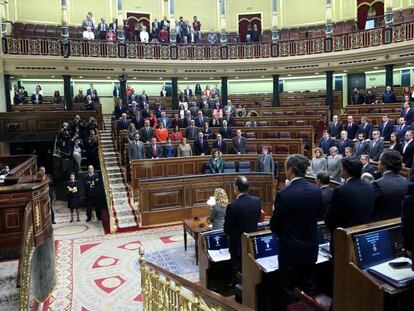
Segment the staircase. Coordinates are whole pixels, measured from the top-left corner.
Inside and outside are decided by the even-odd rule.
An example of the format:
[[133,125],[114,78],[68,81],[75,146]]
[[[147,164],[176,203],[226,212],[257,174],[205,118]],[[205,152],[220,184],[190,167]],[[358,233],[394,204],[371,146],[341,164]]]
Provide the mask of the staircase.
[[110,192],[112,193],[112,203],[108,202],[109,211],[110,217],[111,233],[118,232],[122,232],[136,230],[139,225],[139,215],[137,205],[134,204],[129,196],[125,182],[126,179],[120,166],[120,161],[116,152],[114,146],[111,128],[111,115],[104,115],[103,119],[104,123],[103,129],[100,132],[103,158],[101,163],[103,163],[106,169],[101,169],[103,174],[107,174],[107,176],[102,178],[107,178]]

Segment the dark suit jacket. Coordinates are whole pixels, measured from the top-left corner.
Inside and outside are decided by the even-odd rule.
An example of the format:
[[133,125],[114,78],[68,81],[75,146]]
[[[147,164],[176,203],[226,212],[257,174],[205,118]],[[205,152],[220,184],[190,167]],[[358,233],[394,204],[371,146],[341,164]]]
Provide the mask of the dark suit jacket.
[[414,109],[412,108],[410,108],[407,113],[406,110],[403,109],[401,112],[401,117],[404,117],[407,125],[411,125],[414,121]]
[[361,174],[365,173],[369,173],[370,174],[374,177],[378,174],[375,173],[375,171],[372,165],[370,164],[368,164],[362,169]]
[[358,128],[358,130],[356,134],[355,138],[358,138],[358,135],[361,133],[365,134],[365,138],[368,139],[372,139],[372,132],[373,128],[371,123],[368,123],[364,125],[366,126],[360,125]]
[[404,141],[405,133],[406,133],[408,129],[409,130],[412,128],[408,125],[406,123],[402,129],[401,126],[397,126],[395,129],[395,130],[398,134],[398,138],[400,142],[403,142]]
[[408,184],[407,179],[393,172],[387,172],[380,178],[372,183],[374,188],[376,201],[375,202],[375,220],[378,221],[392,218],[401,217],[401,203],[408,189]]
[[163,155],[163,150],[161,146],[157,145],[156,144],[156,148],[155,153],[154,153],[152,145],[150,145],[147,147],[146,154],[146,158],[151,159],[152,157],[157,158],[155,157],[161,158]]
[[324,139],[326,138],[321,138],[320,143],[319,141],[318,147],[323,149],[324,153],[329,155],[329,150],[332,146],[336,145],[334,143],[334,141],[332,138]]
[[274,205],[275,207],[270,223],[271,230],[278,236],[279,240],[279,255],[278,253],[279,266],[283,264],[295,265],[302,264],[313,264],[317,261],[318,249],[317,224],[317,215],[322,203],[322,194],[320,189],[303,178],[294,181],[288,186],[277,192]]
[[144,142],[144,143],[150,141],[154,136],[154,130],[151,128],[148,129],[148,132],[144,126],[140,131],[140,140]]
[[375,196],[372,184],[365,182],[358,178],[352,178],[345,183],[345,184],[334,189],[332,199],[325,216],[325,223],[332,234],[332,238],[336,228],[340,227],[345,228],[357,225],[369,223],[372,219],[375,205]]
[[236,155],[239,151],[242,154],[246,154],[246,138],[242,137],[240,139],[240,143],[239,145],[238,138],[239,137],[235,137],[232,139],[233,147],[233,151]]
[[116,105],[114,109],[114,113],[116,118],[119,119],[121,117],[122,113],[124,113],[126,110],[124,105],[120,106]]
[[342,140],[343,139],[339,140],[338,139],[337,145],[338,143],[338,153],[344,155],[345,155],[345,148],[348,147],[352,147],[352,143],[350,139]]
[[344,130],[346,130],[348,134],[348,138],[352,140],[353,139],[355,138],[357,132],[358,132],[359,127],[354,121],[351,126],[347,123],[344,127]]
[[358,158],[363,154],[368,154],[369,152],[369,143],[365,141],[356,141],[354,145],[354,153],[357,158]]
[[230,239],[230,246],[229,248],[232,259],[237,258],[241,259],[241,236],[243,232],[249,233],[257,231],[257,224],[258,224],[261,212],[261,203],[258,198],[247,194],[241,194],[237,199],[228,205],[226,212],[224,227],[224,231]]
[[223,126],[222,129],[221,127],[219,133],[221,134],[223,139],[231,139],[233,136],[231,126],[230,128],[228,125],[227,130],[224,130]]
[[375,147],[374,145],[374,141],[371,141],[369,145],[369,154],[370,158],[374,161],[378,161],[381,154],[384,148],[384,142],[380,140],[379,140],[375,143]]
[[394,93],[391,91],[392,92],[387,92],[383,93],[382,98],[383,103],[396,103],[397,101]]
[[[414,207],[413,209],[414,203],[414,183],[412,178],[408,186],[408,191],[402,203],[402,216],[401,220],[402,224],[402,228],[403,244],[406,249],[411,251],[414,255]],[[414,265],[412,265],[412,269],[414,270]]]
[[403,152],[404,148],[404,144],[402,144],[402,151],[401,151],[403,159],[403,163],[404,163],[406,167],[411,168],[413,164],[414,150],[414,139],[407,147],[405,151],[406,152]]
[[332,121],[329,125],[328,129],[328,133],[329,133],[331,137],[334,137],[338,139],[340,138],[340,134],[343,128],[342,124],[338,121],[336,124],[336,126]]
[[323,220],[330,203],[331,203],[332,198],[333,194],[333,190],[331,187],[327,186],[327,187],[322,188],[322,202],[321,207],[318,211],[317,217],[318,221]]
[[[43,101],[43,96],[40,94],[38,94],[38,103],[40,103],[40,105]],[[33,94],[31,97],[31,102],[34,104],[36,100],[36,94]]]
[[226,154],[227,152],[227,145],[225,141],[223,139],[221,142],[221,147],[219,148],[217,139],[215,142],[214,140],[212,147],[213,145],[213,149],[219,149],[222,154]]
[[208,139],[203,139],[202,145],[201,142],[199,139],[196,139],[194,142],[194,149],[195,155],[201,155],[203,152],[206,156],[209,152],[209,146],[207,140]]
[[186,132],[186,136],[188,140],[195,140],[197,137],[197,133],[198,135],[199,130],[198,128],[194,126],[195,127],[187,127]]
[[389,121],[385,127],[384,124],[385,123],[381,123],[378,128],[381,134],[381,137],[384,137],[384,141],[389,141],[390,139],[391,134],[394,130],[394,128],[393,124]]
[[123,119],[119,120],[118,121],[118,129],[123,130],[127,130],[131,121],[127,119],[125,120],[121,120]]
[[234,117],[231,116],[229,117],[224,116],[223,119],[224,120],[228,121],[227,122],[227,125],[228,127],[232,126],[234,121]]

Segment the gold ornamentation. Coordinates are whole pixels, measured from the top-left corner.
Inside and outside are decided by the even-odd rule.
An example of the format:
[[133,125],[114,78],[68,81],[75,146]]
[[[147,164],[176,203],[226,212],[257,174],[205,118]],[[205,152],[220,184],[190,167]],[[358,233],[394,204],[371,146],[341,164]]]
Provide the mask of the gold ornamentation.
[[154,57],[154,49],[152,45],[144,45],[144,58],[149,59],[153,59]]
[[342,37],[334,37],[333,43],[333,47],[335,51],[342,51],[344,48],[344,38]]
[[404,41],[405,37],[405,25],[401,25],[394,28],[393,29],[393,41],[395,42],[399,42]]
[[160,54],[162,59],[169,59],[170,57],[170,50],[169,46],[162,45],[160,50]]
[[40,40],[29,40],[29,54],[36,55],[40,54],[41,52],[41,44]]
[[238,57],[238,45],[229,45],[228,48],[228,54],[230,59],[237,59]]
[[179,46],[178,49],[178,58],[181,59],[188,59],[188,51],[187,46]]
[[374,30],[370,32],[370,46],[376,46],[381,45],[382,41],[382,31],[380,30]]
[[204,47],[202,46],[195,46],[194,49],[194,55],[195,59],[200,60],[204,59]]
[[280,50],[280,55],[283,56],[288,56],[289,54],[289,43],[287,42],[283,42],[279,44]]
[[114,58],[118,57],[118,45],[113,43],[108,43],[107,46],[107,53],[108,57]]
[[210,49],[210,58],[216,60],[220,58],[220,48],[217,46],[212,46]]
[[74,56],[81,56],[81,42],[75,41],[71,41],[70,45],[71,55]]

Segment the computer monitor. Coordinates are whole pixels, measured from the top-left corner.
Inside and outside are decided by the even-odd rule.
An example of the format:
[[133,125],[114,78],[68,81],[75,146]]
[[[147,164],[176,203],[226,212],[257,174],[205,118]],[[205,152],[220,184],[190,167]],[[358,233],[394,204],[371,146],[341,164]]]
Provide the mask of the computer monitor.
[[389,228],[381,230],[373,231],[362,234],[358,234],[354,235],[355,246],[355,250],[358,262],[361,269],[366,269],[374,265],[390,260],[394,257],[389,232]]
[[330,242],[330,232],[326,226],[326,225],[322,224],[324,225],[318,225],[318,244],[324,244]]
[[263,235],[255,236],[252,238],[253,248],[255,259],[258,259],[271,256],[274,256],[278,254],[278,238],[273,234],[271,233]]
[[210,250],[217,250],[224,249],[228,248],[228,240],[226,234],[222,231],[211,234],[205,235],[207,243],[207,249]]

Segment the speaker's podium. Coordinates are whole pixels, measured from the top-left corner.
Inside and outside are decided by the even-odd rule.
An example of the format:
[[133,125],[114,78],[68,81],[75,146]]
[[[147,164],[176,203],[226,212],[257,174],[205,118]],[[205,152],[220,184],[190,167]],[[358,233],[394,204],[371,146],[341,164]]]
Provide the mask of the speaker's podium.
[[414,273],[411,269],[411,260],[404,257],[404,251],[402,247],[401,225],[400,218],[387,220],[344,229],[339,227],[335,232],[334,292],[333,301],[335,311],[357,311],[408,310],[414,310],[413,296],[414,292]]
[[[199,246],[198,250],[199,260],[199,267],[200,285],[203,287],[224,295],[232,295],[233,283],[234,282],[233,269],[231,264],[229,251],[228,238],[222,229],[217,230],[213,230],[201,233],[199,236]],[[258,224],[258,230],[266,230],[269,226],[269,221],[265,221]]]
[[[278,238],[269,230],[249,234],[244,233],[242,237],[242,295],[243,305],[259,310],[274,310],[277,303],[275,297],[278,291],[279,284],[278,277]],[[329,233],[325,225],[319,223],[318,227],[319,241],[319,252],[316,270],[317,291],[329,294],[326,289],[329,285],[331,272],[330,266],[329,241]]]

